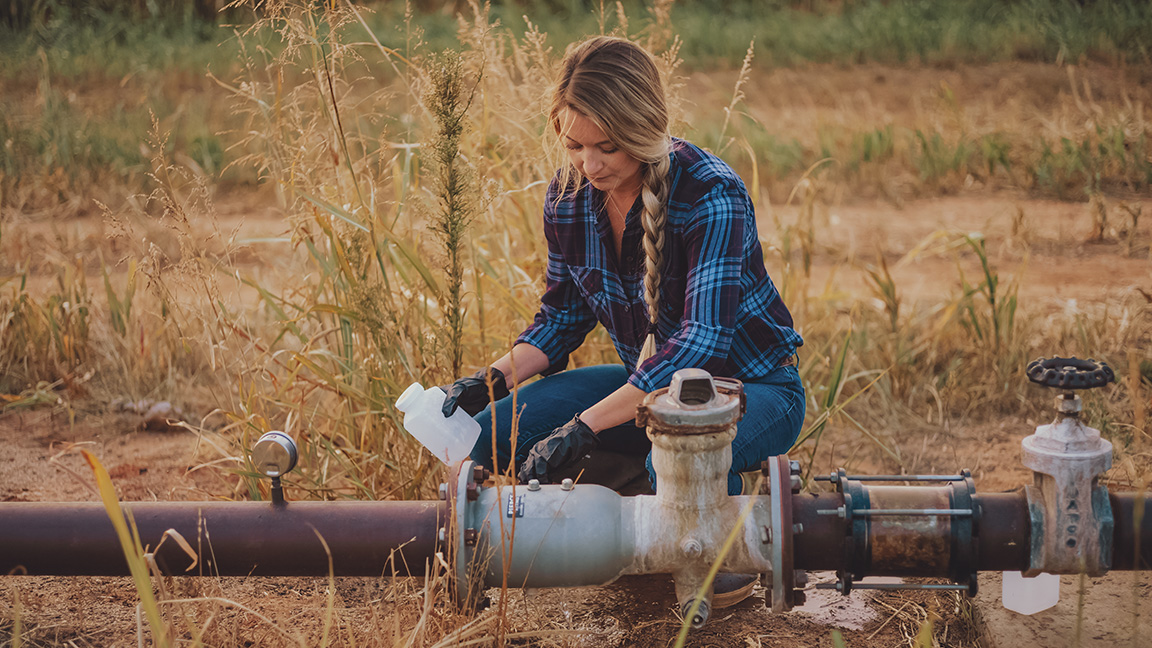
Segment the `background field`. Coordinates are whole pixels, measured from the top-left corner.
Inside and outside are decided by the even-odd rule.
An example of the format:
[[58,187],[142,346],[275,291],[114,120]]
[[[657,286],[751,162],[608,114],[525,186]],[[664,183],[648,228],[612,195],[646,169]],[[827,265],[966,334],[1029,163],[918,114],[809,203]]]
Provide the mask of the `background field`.
[[[663,2],[527,1],[351,5],[345,2],[243,2],[0,1],[0,431],[13,450],[0,476],[6,500],[87,498],[45,460],[76,442],[94,442],[128,498],[266,497],[242,451],[265,430],[286,429],[300,441],[303,459],[290,484],[290,498],[432,498],[442,471],[400,428],[392,402],[409,383],[444,383],[497,357],[534,313],[544,262],[539,217],[544,186],[558,164],[541,118],[549,79],[567,44],[589,33],[626,33],[660,55],[674,104],[675,133],[717,152],[741,173],[754,197],[768,267],[806,340],[799,359],[809,398],[806,429],[793,453],[811,473],[842,465],[860,472],[949,472],[972,467],[980,490],[1014,489],[1030,479],[1018,462],[1019,439],[1051,416],[1050,394],[1027,383],[1022,368],[1038,355],[1104,358],[1117,370],[1118,383],[1085,397],[1090,421],[1117,447],[1110,487],[1142,489],[1152,475],[1146,416],[1152,365],[1148,208],[1152,158],[1147,111],[1152,99],[1152,5],[1142,2]],[[667,606],[645,613],[646,597],[621,591],[616,627],[571,619],[609,614],[596,599],[513,601],[509,612],[486,614],[468,637],[532,643],[566,617],[559,645],[666,645],[675,632]],[[433,646],[471,620],[422,606],[423,584],[367,583],[340,587],[341,643]],[[110,612],[96,625],[11,581],[7,633],[34,645],[129,643],[135,616]],[[911,643],[931,617],[938,645],[971,645],[971,613],[959,602],[929,599],[865,625],[848,645]],[[764,638],[765,619],[744,608],[696,641],[833,642],[826,624],[780,630],[782,641]],[[233,645],[266,625],[204,602],[183,612],[211,644]],[[299,621],[293,602],[278,598],[277,624],[315,644],[323,626]],[[574,359],[579,364],[616,360],[607,336],[597,330]],[[323,583],[293,582],[317,610],[328,606]],[[34,591],[76,593],[74,582],[47,579]],[[146,413],[162,401],[176,427]],[[173,632],[197,634],[176,618]]]

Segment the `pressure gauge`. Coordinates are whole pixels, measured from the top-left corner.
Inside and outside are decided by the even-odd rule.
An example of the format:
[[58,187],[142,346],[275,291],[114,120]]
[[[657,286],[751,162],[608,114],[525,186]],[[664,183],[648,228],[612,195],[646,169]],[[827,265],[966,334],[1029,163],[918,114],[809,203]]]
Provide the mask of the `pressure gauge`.
[[282,431],[270,431],[261,436],[252,449],[252,461],[257,471],[265,476],[275,479],[291,471],[297,463],[298,454],[297,447],[292,438]]

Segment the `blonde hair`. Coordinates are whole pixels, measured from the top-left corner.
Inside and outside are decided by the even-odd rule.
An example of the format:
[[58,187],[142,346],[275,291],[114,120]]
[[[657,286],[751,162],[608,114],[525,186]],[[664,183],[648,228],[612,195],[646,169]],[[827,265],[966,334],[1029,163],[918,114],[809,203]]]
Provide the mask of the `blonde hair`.
[[[566,109],[572,109],[591,121],[622,151],[641,162],[641,185],[643,240],[645,256],[644,294],[651,326],[637,364],[654,355],[655,349],[655,333],[660,307],[660,289],[668,198],[671,143],[667,105],[659,70],[652,56],[638,45],[622,38],[598,36],[570,47],[563,61],[559,79],[553,95],[549,118],[557,134],[561,134],[561,114]],[[561,197],[574,187],[574,167],[564,164],[560,174]]]

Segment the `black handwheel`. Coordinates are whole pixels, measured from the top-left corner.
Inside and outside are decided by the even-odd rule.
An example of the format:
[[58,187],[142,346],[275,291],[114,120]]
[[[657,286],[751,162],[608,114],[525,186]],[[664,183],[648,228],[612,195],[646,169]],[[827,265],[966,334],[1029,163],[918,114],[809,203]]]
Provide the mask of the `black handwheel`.
[[1050,359],[1040,358],[1029,364],[1026,371],[1030,381],[1044,386],[1069,390],[1087,389],[1101,387],[1115,380],[1114,372],[1105,362],[1092,359],[1063,358],[1055,357]]

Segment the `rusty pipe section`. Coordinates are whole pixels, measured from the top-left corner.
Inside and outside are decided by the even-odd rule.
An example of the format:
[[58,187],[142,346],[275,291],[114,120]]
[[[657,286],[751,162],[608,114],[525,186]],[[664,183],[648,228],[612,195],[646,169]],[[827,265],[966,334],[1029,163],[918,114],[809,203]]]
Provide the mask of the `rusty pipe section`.
[[[859,483],[843,492],[793,495],[792,508],[793,528],[804,530],[794,538],[794,568],[805,570],[837,571],[856,580],[869,576],[894,576],[947,577],[961,583],[968,582],[964,575],[980,571],[1028,571],[1033,560],[1035,510],[1026,491],[1003,493],[971,493],[970,504],[956,501],[957,488],[893,485],[878,486]],[[1114,493],[1108,495],[1116,526],[1102,541],[1112,557],[1108,570],[1152,570],[1152,494]],[[934,512],[930,515],[884,515],[890,512]],[[969,517],[974,521],[970,531],[955,520]],[[1055,573],[1080,573],[1076,570]]]
[[[864,535],[854,536],[854,524],[825,511],[838,511],[845,503],[841,493],[805,493],[792,496],[793,525],[804,530],[795,539],[795,568],[814,571],[833,571],[846,569],[859,576],[900,576],[947,577],[962,571],[955,561],[962,553],[956,545],[962,538],[953,527],[951,518],[943,516],[876,516],[862,522]],[[1017,571],[1027,568],[1030,555],[1028,504],[1024,492],[1012,493],[976,493],[973,498],[973,507],[980,522],[968,546],[976,571]],[[946,489],[938,487],[900,486],[867,487],[870,510],[932,510],[953,509],[953,503]]]
[[[168,573],[215,576],[320,576],[332,573],[337,576],[421,575],[437,550],[438,529],[444,524],[448,506],[443,502],[295,502],[277,505],[267,502],[160,502],[123,504],[136,526],[146,551],[155,551],[158,564]],[[125,575],[130,572],[106,510],[99,503],[2,503],[0,511],[0,573],[24,573],[32,575]],[[168,530],[178,532],[200,558],[193,568],[191,559],[172,537],[160,543]]]

